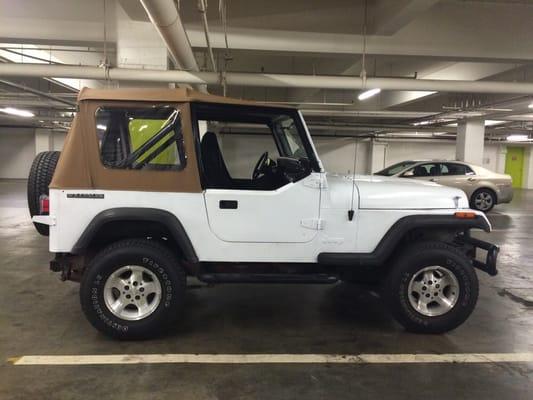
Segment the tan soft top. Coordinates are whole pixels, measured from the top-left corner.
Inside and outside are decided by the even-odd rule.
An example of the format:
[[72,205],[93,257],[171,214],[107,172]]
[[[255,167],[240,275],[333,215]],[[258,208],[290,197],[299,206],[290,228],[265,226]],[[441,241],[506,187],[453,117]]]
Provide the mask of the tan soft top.
[[[190,89],[144,88],[98,89],[83,88],[78,95],[79,109],[68,134],[57,166],[50,187],[56,189],[91,189],[181,192],[202,192],[195,149],[195,140],[193,132],[189,102],[206,102],[224,104],[266,106],[260,103],[217,96],[199,92]],[[108,168],[103,165],[100,159],[100,152],[95,123],[95,112],[101,104],[131,105],[132,101],[148,103],[173,103],[180,109],[183,138],[187,161],[183,169],[163,171],[118,169]]]
[[171,88],[130,88],[108,89],[96,89],[84,88],[79,92],[78,101],[90,100],[131,101],[164,102],[195,102],[193,101],[203,102],[243,105],[270,106],[280,107],[272,104],[266,104],[253,101],[236,99],[199,92],[191,89],[185,88],[169,89]]

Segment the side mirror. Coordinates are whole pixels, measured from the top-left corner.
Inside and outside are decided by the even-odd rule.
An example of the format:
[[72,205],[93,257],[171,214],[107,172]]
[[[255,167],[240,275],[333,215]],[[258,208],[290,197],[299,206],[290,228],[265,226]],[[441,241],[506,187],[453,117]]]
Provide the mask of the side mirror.
[[296,159],[288,157],[279,157],[277,161],[277,163],[278,167],[282,169],[285,173],[292,174],[297,174],[305,172],[305,168],[301,161],[298,159]]

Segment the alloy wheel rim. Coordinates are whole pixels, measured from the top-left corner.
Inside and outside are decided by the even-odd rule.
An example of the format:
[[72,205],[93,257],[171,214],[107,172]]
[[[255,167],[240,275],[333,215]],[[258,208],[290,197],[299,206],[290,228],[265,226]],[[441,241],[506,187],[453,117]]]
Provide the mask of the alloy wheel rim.
[[112,314],[121,319],[131,321],[144,319],[153,313],[157,308],[161,301],[162,290],[160,281],[152,271],[142,266],[128,265],[120,268],[115,271],[108,277],[104,286],[104,300],[107,308]]
[[481,192],[476,195],[474,202],[477,208],[481,210],[485,210],[489,209],[492,205],[493,201],[492,197],[489,193],[485,192]]
[[425,316],[433,317],[442,315],[453,309],[457,302],[459,295],[460,289],[458,281],[454,273],[447,269],[441,266],[430,266],[421,269],[412,276],[408,286],[408,296],[410,304],[417,312]]

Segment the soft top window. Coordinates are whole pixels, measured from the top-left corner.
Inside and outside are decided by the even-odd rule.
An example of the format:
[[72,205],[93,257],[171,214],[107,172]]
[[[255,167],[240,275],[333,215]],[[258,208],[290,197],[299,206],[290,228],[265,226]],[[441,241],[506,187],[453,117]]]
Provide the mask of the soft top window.
[[96,130],[99,143],[101,161],[107,168],[164,170],[181,169],[185,166],[182,131],[179,111],[170,107],[149,107],[143,108],[103,107],[96,110]]
[[280,156],[298,159],[303,158],[308,160],[313,170],[319,171],[320,169],[313,150],[306,133],[305,128],[296,110],[285,108],[217,104],[205,103],[194,103],[194,110],[197,120],[205,121],[210,125],[214,123],[219,124],[221,133],[233,134],[248,133],[245,127],[260,126],[264,127],[254,133],[272,135]]

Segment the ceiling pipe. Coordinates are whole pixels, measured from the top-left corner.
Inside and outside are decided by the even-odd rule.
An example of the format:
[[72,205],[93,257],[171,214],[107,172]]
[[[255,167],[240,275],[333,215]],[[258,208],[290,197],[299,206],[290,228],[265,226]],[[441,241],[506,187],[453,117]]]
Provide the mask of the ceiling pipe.
[[[193,52],[186,32],[184,28],[175,4],[173,0],[140,0],[150,19],[163,40],[171,56],[173,61],[178,68],[185,71],[196,72],[200,70]],[[182,83],[192,84],[194,88],[203,92],[207,92],[205,85],[195,82],[175,82]]]
[[340,117],[344,118],[348,117],[353,118],[385,118],[402,119],[425,118],[438,114],[435,112],[405,111],[375,110],[360,110],[338,109],[333,110],[331,109],[312,109],[300,108],[302,113],[306,116],[317,116]]
[[54,95],[44,92],[22,85],[12,82],[0,79],[0,84],[21,90],[27,92],[31,93],[40,97],[46,98],[50,100],[68,105],[74,107],[76,106],[76,103],[68,100],[63,99]]
[[206,0],[198,0],[198,9],[201,15],[202,20],[204,29],[206,43],[209,56],[213,71],[217,73],[217,67],[214,56],[213,51],[210,40],[210,36],[208,23],[207,16],[206,11],[207,13],[207,4]]
[[[378,87],[385,90],[435,91],[461,93],[488,93],[533,95],[533,82],[472,81],[413,79],[383,78],[367,78],[365,83],[360,77],[342,76],[278,74],[227,72],[226,77],[226,84],[241,86],[330,89],[345,90],[358,90]],[[198,85],[206,84],[221,85],[219,74],[211,72],[195,72],[172,70],[160,70],[113,68],[104,69],[99,67],[89,66],[58,65],[9,63],[0,63],[0,76],[7,77],[15,76],[22,77],[47,77],[126,81],[159,82],[173,82],[185,84]]]

